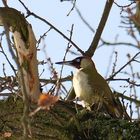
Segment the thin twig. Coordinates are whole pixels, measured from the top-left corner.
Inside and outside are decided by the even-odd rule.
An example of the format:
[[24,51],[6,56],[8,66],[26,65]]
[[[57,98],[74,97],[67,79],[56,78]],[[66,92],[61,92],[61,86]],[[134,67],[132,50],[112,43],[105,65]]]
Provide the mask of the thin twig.
[[[57,80],[49,79],[40,79],[40,83],[41,82],[48,84],[54,84],[58,81]],[[64,82],[71,81],[72,80],[72,76],[69,76],[65,77],[60,79],[59,78],[60,82]]]
[[[132,80],[129,79],[131,78],[116,78],[118,79],[114,78],[113,79],[109,79],[109,81],[125,81],[134,86],[140,87],[140,84],[135,84],[137,83]],[[107,81],[108,81],[108,80],[107,79]]]
[[129,97],[121,93],[115,91],[115,96],[120,97],[129,101],[133,102],[137,105],[140,105],[140,100],[137,100],[131,97]]
[[114,77],[121,71],[129,64],[133,61],[135,61],[135,59],[140,53],[140,52],[137,53],[133,56],[135,57],[132,57],[130,61],[129,61],[124,65],[117,71],[112,75],[110,75],[112,76],[107,79],[108,80],[114,79],[112,78]]
[[[133,67],[131,63],[129,63],[131,73],[132,77],[133,82],[135,78],[134,75]],[[136,87],[134,85],[130,86],[132,87],[131,90],[133,90],[134,94],[134,98],[137,99]],[[139,119],[140,115],[139,106],[136,106],[138,117]],[[129,62],[131,59],[131,58],[130,54],[127,55]]]
[[42,35],[41,35],[37,42],[37,48],[38,48],[41,41],[47,34],[52,28],[51,27]]
[[115,46],[122,45],[126,45],[124,46],[130,47],[131,46],[136,48],[139,49],[138,47],[139,46],[132,43],[122,42],[118,42],[112,43],[107,41],[101,40],[102,43],[98,46],[98,48],[104,45]]
[[17,73],[16,75],[16,70],[12,64],[4,51],[3,47],[1,47],[2,52],[1,50],[1,52],[5,57],[8,63],[12,69],[16,77]]
[[87,27],[94,33],[95,33],[95,31],[91,26],[85,19],[79,9],[75,6],[76,11],[80,18]]
[[76,0],[73,0],[72,2],[72,6],[73,5],[71,9],[67,15],[68,17],[70,14],[74,9],[76,4]]
[[[58,80],[57,81],[57,89],[58,89],[59,89],[61,84],[59,83],[61,83],[60,80],[61,79],[64,66],[65,65],[62,65],[60,73],[60,76]],[[72,46],[71,47],[70,42],[68,42],[67,48],[63,58],[63,61],[65,61],[67,53],[69,52],[69,50]],[[72,24],[70,32],[70,40],[72,40],[73,31],[74,25],[75,24]],[[57,90],[56,94],[58,91],[58,90]]]

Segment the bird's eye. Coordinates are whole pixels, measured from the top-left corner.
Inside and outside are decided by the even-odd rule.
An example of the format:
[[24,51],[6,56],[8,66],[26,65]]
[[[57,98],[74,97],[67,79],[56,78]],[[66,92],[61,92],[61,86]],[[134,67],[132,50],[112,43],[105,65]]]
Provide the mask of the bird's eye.
[[81,59],[79,58],[75,60],[77,61],[76,62],[80,63]]

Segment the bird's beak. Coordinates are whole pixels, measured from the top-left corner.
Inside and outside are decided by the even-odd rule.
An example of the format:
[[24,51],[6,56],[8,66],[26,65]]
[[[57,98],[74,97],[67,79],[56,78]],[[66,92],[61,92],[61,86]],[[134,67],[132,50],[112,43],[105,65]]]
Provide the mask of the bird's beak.
[[59,62],[54,63],[56,64],[65,65],[73,66],[73,61],[63,61]]

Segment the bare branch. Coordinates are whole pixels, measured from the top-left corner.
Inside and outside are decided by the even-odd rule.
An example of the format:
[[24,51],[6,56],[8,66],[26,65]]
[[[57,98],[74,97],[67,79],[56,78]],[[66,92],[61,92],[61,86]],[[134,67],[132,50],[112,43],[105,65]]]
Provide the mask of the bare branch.
[[109,3],[107,0],[106,3],[103,14],[102,16],[98,27],[96,33],[90,46],[86,52],[85,54],[91,57],[93,56],[96,49],[100,40],[101,36],[102,33],[104,28],[110,12],[111,8],[113,4],[114,0],[109,0]]
[[36,18],[37,18],[42,21],[48,25],[57,32],[63,37],[71,43],[83,56],[84,54],[84,52],[71,40],[58,29],[53,25],[49,22],[43,18],[30,11],[21,0],[19,0],[22,5],[23,5],[27,12],[28,16],[32,15],[33,16]]

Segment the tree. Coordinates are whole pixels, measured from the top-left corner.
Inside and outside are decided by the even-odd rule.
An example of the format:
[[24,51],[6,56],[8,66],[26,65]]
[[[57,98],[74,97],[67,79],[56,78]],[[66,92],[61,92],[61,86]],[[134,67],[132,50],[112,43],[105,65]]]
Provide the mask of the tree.
[[[1,34],[1,55],[2,53],[13,71],[14,75],[7,76],[7,72],[3,63],[3,75],[0,81],[1,85],[0,94],[3,97],[0,102],[1,114],[0,121],[1,127],[0,132],[2,140],[7,137],[11,139],[19,139],[19,137],[23,132],[23,139],[60,139],[69,140],[73,139],[77,140],[84,139],[138,139],[140,127],[137,121],[130,122],[126,120],[120,120],[104,114],[104,112],[88,111],[78,104],[77,105],[72,101],[66,100],[66,98],[73,89],[68,92],[68,89],[64,83],[71,81],[72,75],[70,76],[62,77],[63,66],[58,77],[58,70],[55,69],[53,63],[52,58],[48,57],[45,48],[42,49],[47,58],[46,61],[37,60],[36,54],[41,52],[38,48],[42,42],[52,29],[65,39],[67,42],[67,47],[63,59],[65,61],[68,54],[77,55],[85,55],[92,57],[98,48],[102,49],[103,46],[115,46],[119,47],[120,45],[134,47],[137,49],[135,56],[127,55],[128,61],[116,71],[118,59],[118,52],[115,52],[115,58],[112,67],[112,72],[106,80],[110,82],[115,81],[122,81],[128,83],[126,93],[124,92],[115,91],[116,100],[120,98],[124,107],[128,110],[129,114],[133,118],[139,119],[139,106],[140,102],[138,98],[138,88],[140,87],[139,80],[139,72],[137,68],[139,64],[139,38],[138,40],[139,32],[139,2],[131,2],[127,5],[122,6],[112,0],[107,1],[105,5],[104,10],[97,29],[95,32],[90,25],[84,18],[79,10],[76,6],[77,0],[69,1],[72,3],[72,7],[68,14],[69,17],[75,9],[76,10],[81,20],[94,34],[90,45],[84,52],[72,39],[73,35],[74,25],[71,26],[69,38],[56,27],[44,18],[31,11],[21,0],[19,1],[26,11],[26,16],[21,14],[20,12],[15,9],[8,7],[7,1],[3,1],[5,6],[0,8],[0,24],[4,27],[4,31]],[[121,12],[126,15],[121,17],[123,26],[127,29],[128,36],[135,41],[131,43],[126,40],[122,42],[115,41],[114,43],[107,41],[101,36],[106,25],[113,5],[121,8]],[[33,17],[51,28],[42,34],[37,42],[32,28],[30,24],[27,20],[26,17]],[[51,73],[50,79],[43,78],[39,78],[38,65],[45,65],[47,63],[50,70],[44,70]],[[6,45],[2,42],[5,35],[10,54],[16,63],[15,66],[10,58],[10,57],[5,49]],[[41,91],[45,87],[49,88],[46,94],[42,94]],[[127,69],[123,72],[124,69],[129,66],[131,72]],[[133,64],[135,61],[137,65],[134,68]],[[40,79],[41,87],[39,87],[39,81]],[[77,48],[74,52],[72,48]],[[132,114],[136,110],[135,116]],[[127,93],[129,88],[129,97]],[[6,96],[9,98],[3,98]],[[112,57],[112,62],[114,58]],[[123,82],[121,86],[123,86]]]

